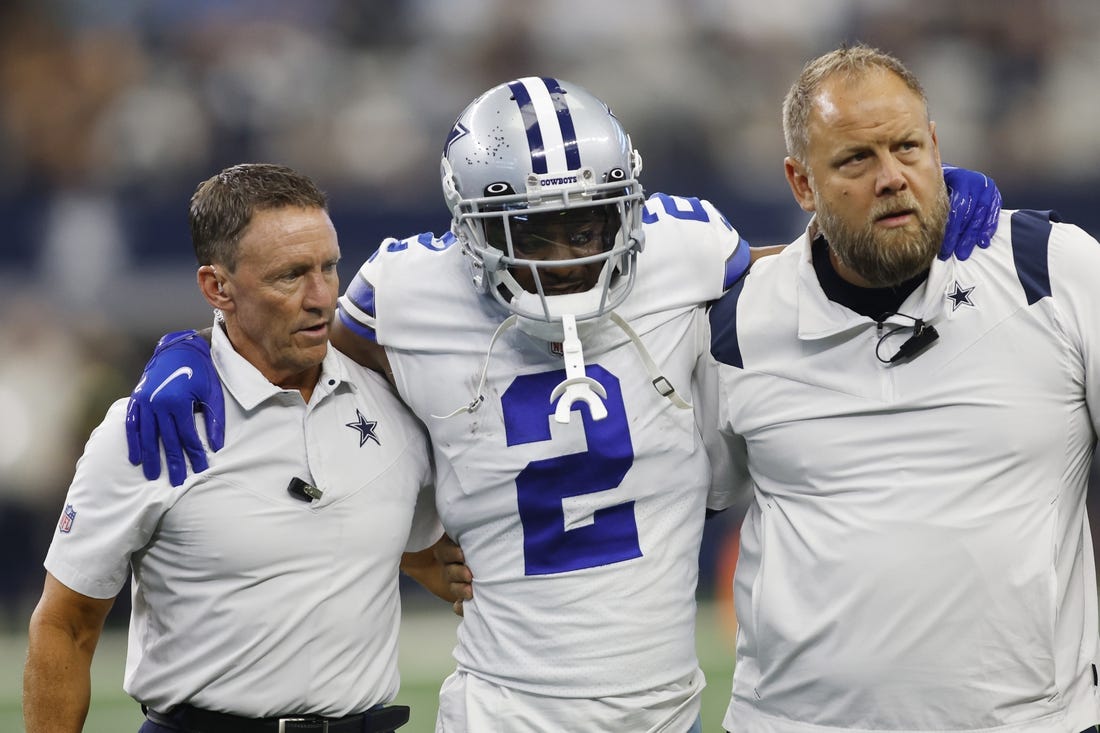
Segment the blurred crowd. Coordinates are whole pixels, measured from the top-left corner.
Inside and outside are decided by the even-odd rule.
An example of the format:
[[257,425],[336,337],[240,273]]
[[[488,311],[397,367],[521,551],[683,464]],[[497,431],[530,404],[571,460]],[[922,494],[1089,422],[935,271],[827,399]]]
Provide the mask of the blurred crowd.
[[0,284],[0,396],[8,414],[0,452],[0,551],[27,562],[5,563],[0,588],[7,618],[25,619],[27,598],[37,597],[42,554],[83,440],[111,400],[128,392],[157,335],[166,330],[205,325],[209,317],[195,291],[185,205],[197,182],[229,164],[245,161],[283,162],[310,174],[329,192],[345,258],[344,281],[383,236],[445,230],[449,221],[438,185],[438,157],[452,120],[472,96],[494,84],[531,73],[558,76],[586,86],[611,104],[644,155],[646,189],[706,196],[715,202],[754,244],[788,241],[806,224],[783,181],[779,106],[803,61],[846,40],[867,42],[898,54],[925,81],[946,161],[992,173],[1010,206],[1052,208],[1099,234],[1100,135],[1095,76],[1100,66],[1100,3],[1090,0],[540,0],[8,0],[0,6]]

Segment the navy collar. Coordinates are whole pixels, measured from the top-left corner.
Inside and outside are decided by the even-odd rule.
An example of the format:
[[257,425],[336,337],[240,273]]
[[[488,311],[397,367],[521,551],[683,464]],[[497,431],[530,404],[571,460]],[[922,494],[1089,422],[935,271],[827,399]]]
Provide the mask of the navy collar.
[[884,315],[896,312],[909,295],[915,291],[927,278],[928,270],[896,286],[877,288],[861,287],[848,282],[839,276],[830,262],[828,242],[820,234],[812,242],[812,262],[821,288],[828,299],[876,321],[883,320]]

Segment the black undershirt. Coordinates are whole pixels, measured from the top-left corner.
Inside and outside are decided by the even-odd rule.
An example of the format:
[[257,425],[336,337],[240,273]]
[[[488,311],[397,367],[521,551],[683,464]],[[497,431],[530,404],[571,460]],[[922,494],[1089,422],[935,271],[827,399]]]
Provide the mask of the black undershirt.
[[896,286],[877,288],[857,286],[841,278],[831,264],[828,245],[824,237],[818,236],[812,243],[812,260],[819,283],[828,299],[876,321],[884,320],[885,315],[895,313],[907,297],[927,278],[928,269]]

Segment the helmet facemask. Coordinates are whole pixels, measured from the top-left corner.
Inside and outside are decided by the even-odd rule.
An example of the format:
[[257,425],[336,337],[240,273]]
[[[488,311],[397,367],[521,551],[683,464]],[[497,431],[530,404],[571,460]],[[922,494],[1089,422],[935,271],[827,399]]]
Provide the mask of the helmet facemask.
[[[596,322],[623,302],[632,287],[636,273],[636,256],[642,248],[641,215],[643,193],[640,184],[619,167],[607,174],[614,180],[590,186],[553,186],[539,188],[539,176],[531,176],[528,193],[514,193],[507,183],[490,184],[485,196],[463,199],[456,205],[454,224],[457,236],[474,263],[484,291],[519,317],[519,328],[544,340],[561,341],[561,315],[572,314],[582,329]],[[588,168],[567,178],[592,179],[593,173]],[[563,177],[541,176],[552,181]]]

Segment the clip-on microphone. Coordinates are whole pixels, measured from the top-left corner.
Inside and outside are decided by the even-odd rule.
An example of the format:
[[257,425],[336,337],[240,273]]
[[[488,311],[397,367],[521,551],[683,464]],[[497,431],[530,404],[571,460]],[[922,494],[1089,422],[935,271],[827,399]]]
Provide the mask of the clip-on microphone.
[[897,352],[890,359],[883,359],[879,352],[884,341],[889,337],[908,326],[898,326],[883,334],[876,345],[876,356],[882,363],[894,363],[904,359],[913,359],[938,339],[938,333],[934,326],[927,324],[921,319],[901,313],[888,314],[883,315],[879,323],[880,330],[884,319],[891,315],[897,315],[912,319],[914,332],[906,341],[902,343]]
[[291,480],[287,488],[288,493],[298,499],[308,503],[314,500],[320,500],[323,494],[323,491],[299,478],[294,476]]

